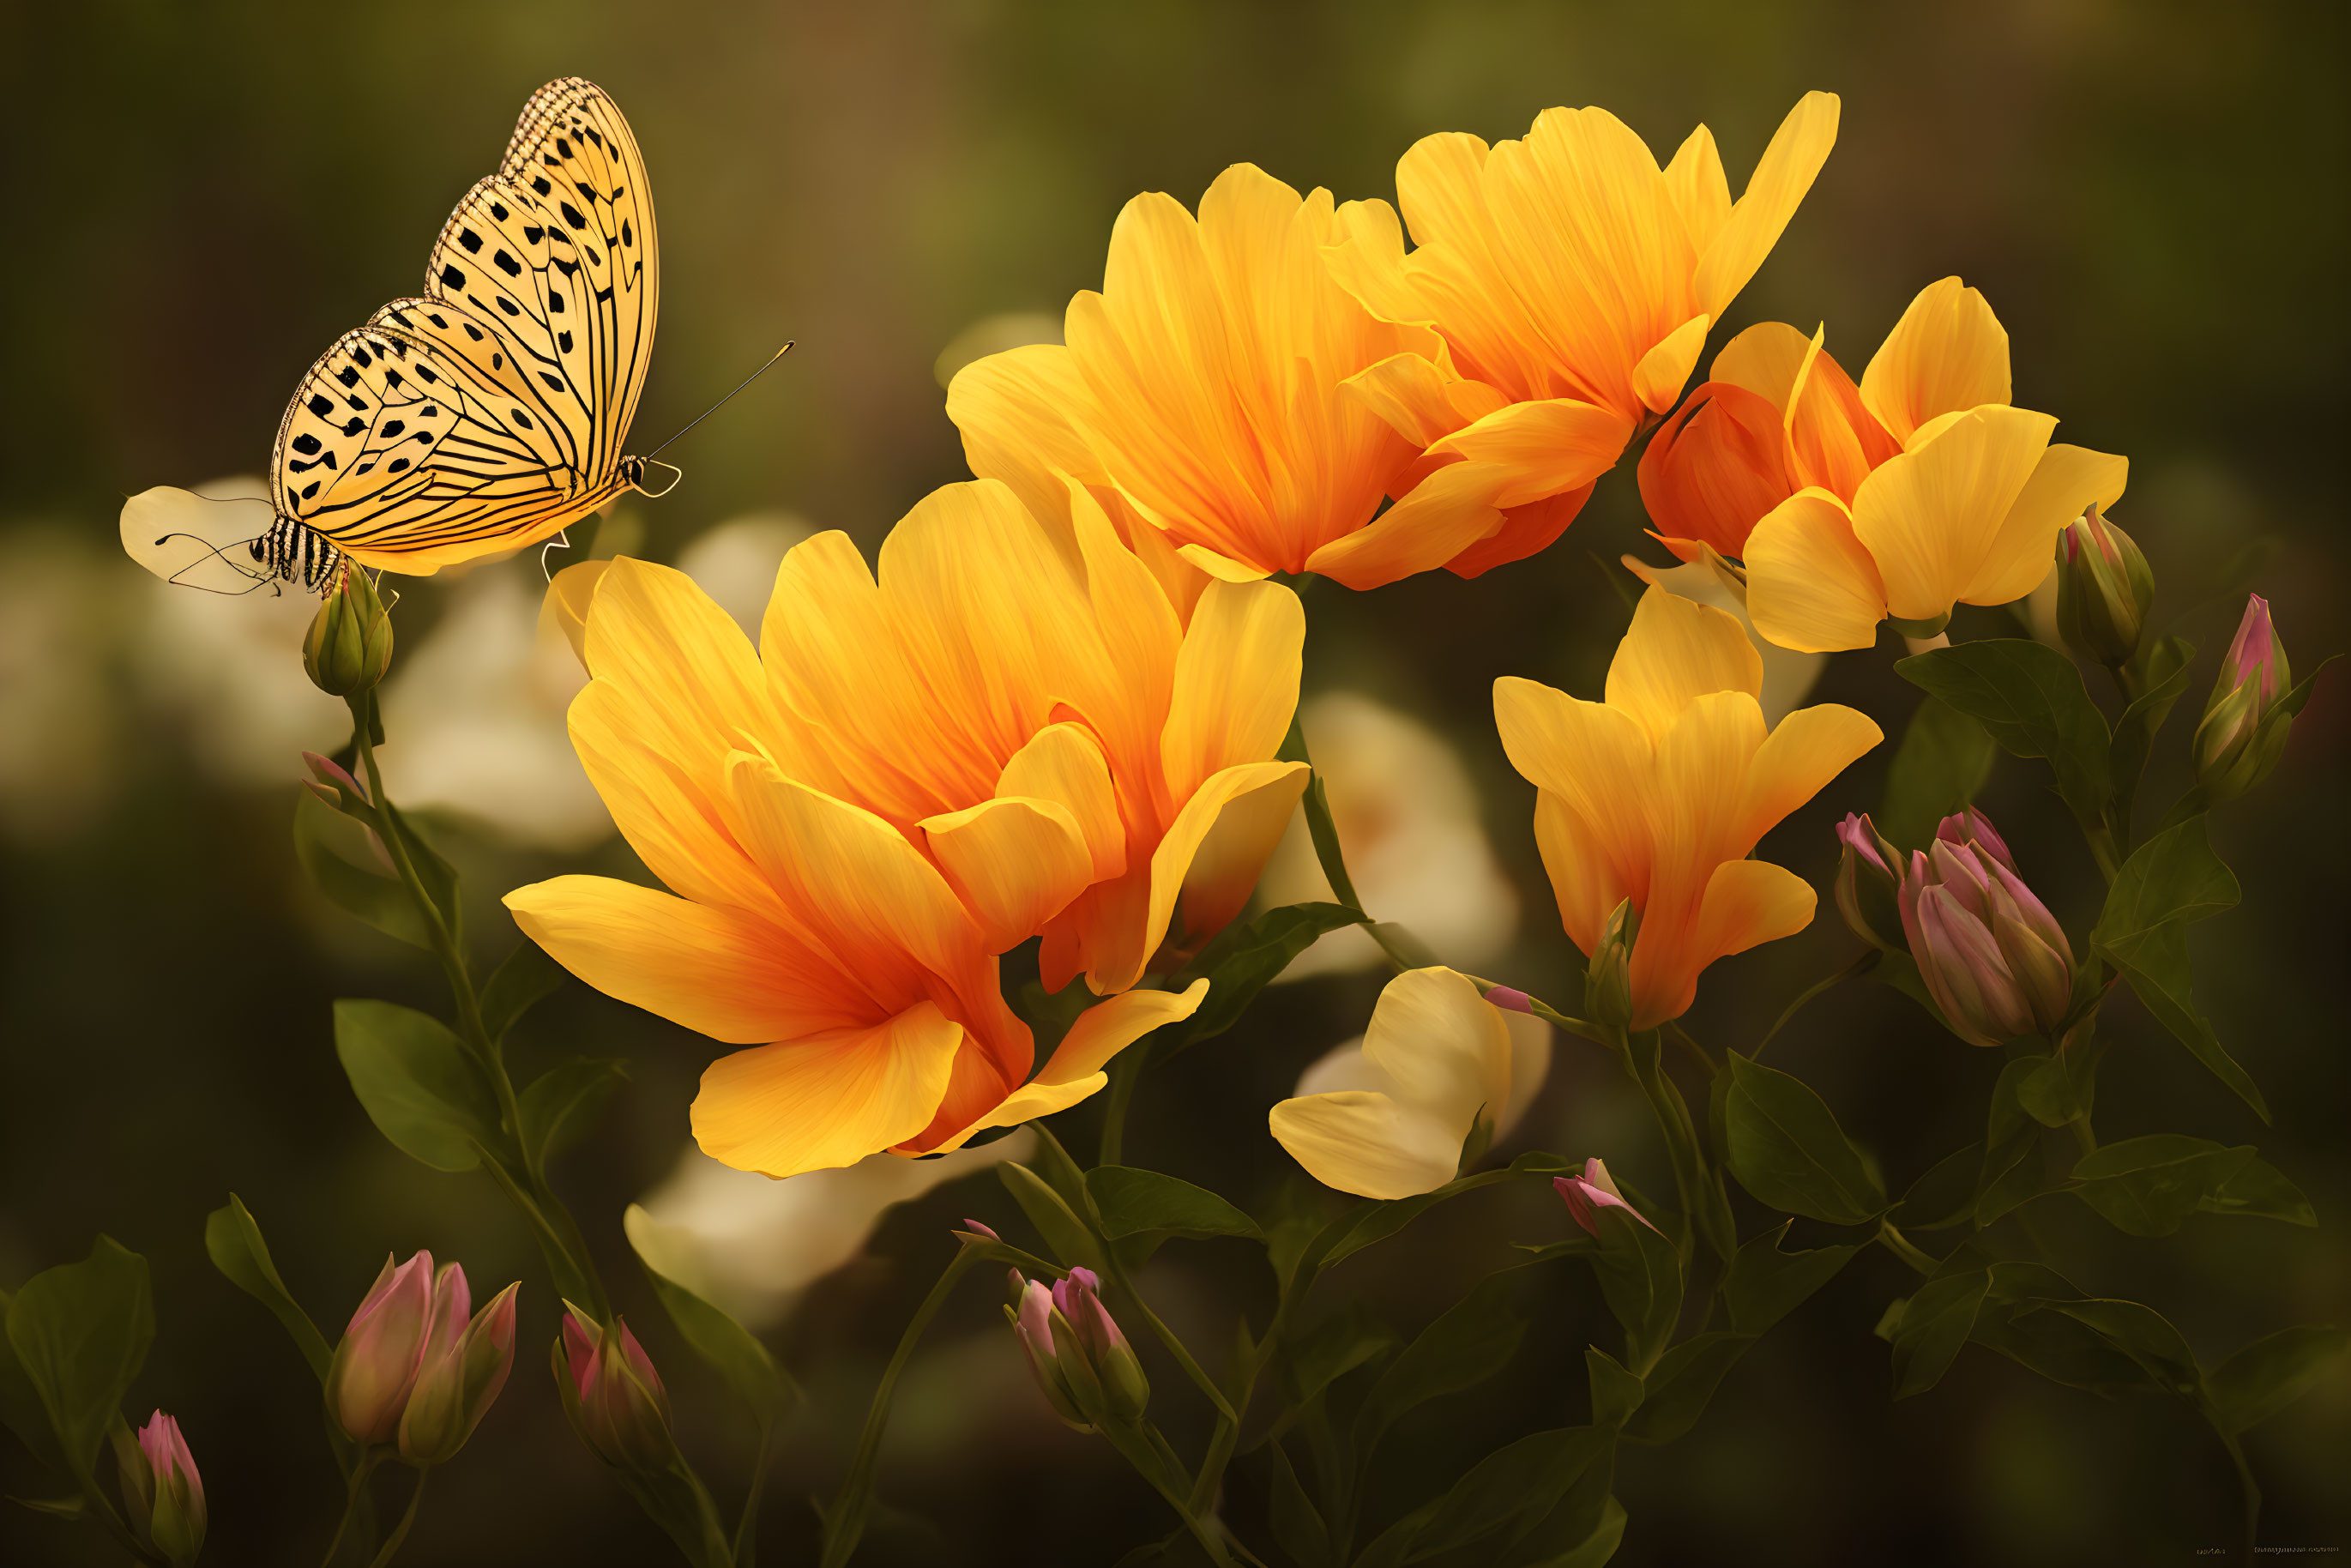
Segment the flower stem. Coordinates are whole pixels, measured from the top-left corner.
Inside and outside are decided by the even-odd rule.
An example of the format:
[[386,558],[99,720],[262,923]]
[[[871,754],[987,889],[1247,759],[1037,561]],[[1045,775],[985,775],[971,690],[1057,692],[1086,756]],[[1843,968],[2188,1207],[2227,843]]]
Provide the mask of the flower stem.
[[360,1458],[347,1479],[346,1505],[321,1563],[321,1568],[327,1568],[333,1563],[345,1538],[360,1511],[369,1479],[380,1460],[372,1454]]
[[1889,1219],[1881,1218],[1877,1239],[1907,1264],[1923,1275],[1932,1275],[1939,1266],[1937,1260],[1912,1243]]
[[400,1519],[379,1552],[371,1559],[368,1568],[386,1568],[404,1542],[417,1514],[423,1493],[430,1472],[420,1469],[410,1499]]
[[1167,1479],[1165,1465],[1140,1426],[1111,1426],[1100,1427],[1103,1436],[1149,1484],[1176,1510],[1186,1527],[1213,1563],[1222,1568],[1234,1568],[1233,1559],[1226,1548],[1221,1528],[1197,1511],[1190,1501]]
[[1882,956],[1880,949],[1870,947],[1844,967],[1807,988],[1791,1002],[1748,1057],[1750,1061],[1759,1059],[1768,1046],[1802,1009],[1823,994],[1849,980],[1866,975],[1875,969]]

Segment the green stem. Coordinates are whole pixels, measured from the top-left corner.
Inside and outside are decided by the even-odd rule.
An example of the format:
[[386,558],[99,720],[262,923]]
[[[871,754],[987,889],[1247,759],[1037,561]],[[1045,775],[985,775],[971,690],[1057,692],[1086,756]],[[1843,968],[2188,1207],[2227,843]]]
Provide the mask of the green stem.
[[1862,977],[1874,970],[1882,956],[1880,949],[1870,947],[1844,967],[1807,988],[1791,1002],[1750,1055],[1750,1060],[1758,1060],[1768,1046],[1802,1009],[1823,994],[1849,980]]
[[916,1344],[965,1273],[987,1254],[983,1249],[965,1247],[951,1260],[910,1321],[876,1388],[849,1474],[824,1518],[821,1568],[843,1568],[863,1531],[863,1518],[896,1385]]
[[1189,1500],[1167,1480],[1165,1464],[1140,1427],[1106,1426],[1100,1429],[1106,1439],[1176,1511],[1186,1529],[1217,1568],[1236,1568],[1226,1547],[1221,1528],[1195,1510]]
[[2106,825],[2084,823],[2085,841],[2105,883],[2110,885],[2115,882],[2121,865],[2121,857],[2113,830]]
[[361,1458],[347,1479],[346,1505],[321,1563],[321,1568],[328,1568],[334,1561],[358,1513],[368,1480],[381,1458],[371,1454]]
[[751,1469],[748,1489],[732,1543],[731,1559],[736,1568],[754,1568],[757,1521],[771,1448],[772,1422],[763,1420]]
[[404,1542],[414,1521],[430,1471],[420,1470],[407,1505],[391,1534],[368,1564],[368,1568],[386,1568]]
[[1121,1164],[1124,1123],[1136,1084],[1146,1063],[1150,1042],[1148,1037],[1113,1058],[1109,1067],[1110,1084],[1105,1107],[1105,1116],[1101,1136],[1098,1163],[1106,1166]]
[[1912,1243],[1890,1220],[1881,1218],[1877,1239],[1906,1263],[1922,1275],[1932,1275],[1939,1266],[1937,1260]]
[[1667,1144],[1682,1213],[1689,1228],[1685,1242],[1694,1241],[1701,1233],[1719,1256],[1727,1259],[1735,1249],[1728,1237],[1719,1234],[1718,1218],[1707,1197],[1710,1181],[1706,1158],[1697,1141],[1695,1127],[1678,1092],[1664,1077],[1656,1031],[1646,1031],[1652,1038],[1638,1047],[1626,1039],[1623,1056],[1628,1071],[1644,1092]]
[[1160,1319],[1140,1294],[1113,1246],[1104,1245],[1103,1257],[1126,1301],[1130,1303],[1188,1377],[1211,1403],[1222,1419],[1237,1423],[1239,1416],[1223,1391],[1196,1363],[1184,1344]]
[[2242,1551],[2244,1561],[2249,1564],[2257,1561],[2259,1520],[2262,1500],[2260,1490],[2240,1441],[2232,1435],[2220,1431],[2216,1424],[2215,1428],[2232,1462],[2240,1487],[2242,1521]]
[[2066,1124],[2075,1142],[2079,1152],[2085,1155],[2094,1152],[2097,1145],[2091,1129],[2089,1116],[2085,1113],[2069,1119]]

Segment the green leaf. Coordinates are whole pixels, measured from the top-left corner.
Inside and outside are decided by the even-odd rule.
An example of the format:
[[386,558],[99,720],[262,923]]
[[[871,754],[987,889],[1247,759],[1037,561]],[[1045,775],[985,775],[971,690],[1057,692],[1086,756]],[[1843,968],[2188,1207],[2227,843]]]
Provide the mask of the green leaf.
[[1261,991],[1323,933],[1364,922],[1361,911],[1335,904],[1312,903],[1282,906],[1266,911],[1245,925],[1228,927],[1176,978],[1185,981],[1205,975],[1211,980],[1208,993],[1190,1019],[1176,1027],[1176,1041],[1163,1051],[1163,1058],[1227,1031]]
[[1352,1299],[1288,1344],[1281,1364],[1281,1385],[1285,1402],[1294,1409],[1305,1406],[1338,1378],[1391,1351],[1400,1341],[1394,1329],[1374,1316],[1360,1300]]
[[[1327,1268],[1363,1249],[1395,1236],[1427,1209],[1477,1187],[1492,1184],[1493,1172],[1474,1176],[1458,1178],[1429,1192],[1401,1199],[1377,1201],[1368,1206],[1361,1217],[1330,1249],[1322,1260]],[[1530,1160],[1556,1162],[1553,1168],[1562,1172],[1569,1167],[1549,1155],[1520,1155],[1509,1169],[1518,1175]],[[1544,1170],[1544,1179],[1549,1180],[1550,1170]]]
[[455,868],[423,836],[411,818],[386,801],[379,813],[404,843],[426,894],[435,905],[454,944],[463,948],[462,903],[459,876]]
[[1910,1299],[1893,1336],[1894,1396],[1898,1399],[1926,1392],[1938,1383],[1970,1337],[1991,1282],[1987,1270],[1928,1279]]
[[293,828],[297,857],[317,887],[337,906],[398,940],[429,951],[434,946],[429,925],[402,883],[387,864],[378,864],[367,825],[338,812],[305,789],[297,800]]
[[2206,1195],[2198,1206],[2206,1212],[2266,1217],[2305,1227],[2316,1227],[2317,1218],[2309,1198],[2296,1186],[2269,1163],[2255,1157]]
[[1008,1161],[996,1167],[1000,1179],[1041,1236],[1051,1256],[1065,1267],[1084,1266],[1100,1270],[1104,1265],[1098,1243],[1062,1196],[1030,1168]]
[[480,1149],[499,1147],[502,1142],[497,1106],[456,1036],[431,1016],[379,999],[341,999],[334,1004],[336,1050],[353,1089],[372,1122],[394,1146],[429,1166],[452,1173],[472,1169],[480,1163]]
[[75,1478],[89,1486],[107,1427],[119,1416],[121,1402],[144,1364],[154,1336],[155,1323],[148,1266],[144,1259],[101,1234],[85,1261],[51,1268],[27,1281],[9,1303],[5,1329],[15,1363],[46,1416],[57,1453]]
[[1991,738],[1980,723],[1931,695],[1925,697],[1913,715],[1892,761],[1875,823],[1889,841],[1908,850],[1927,845],[1941,820],[1972,802],[1987,779],[1997,750]]
[[1271,1475],[1268,1488],[1268,1520],[1278,1546],[1303,1568],[1319,1568],[1329,1560],[1330,1547],[1327,1526],[1300,1481],[1285,1452],[1278,1443],[1270,1445]]
[[2284,1329],[2251,1343],[2204,1375],[2206,1393],[2216,1422],[2231,1434],[2243,1431],[2285,1407],[2314,1386],[2330,1361],[2351,1344],[2351,1333],[2335,1325],[2306,1325]]
[[1889,1219],[1906,1231],[1944,1229],[1972,1221],[1975,1186],[1983,1161],[1985,1145],[1978,1142],[1946,1156],[1916,1179],[1889,1214]]
[[2033,1121],[2045,1127],[2061,1129],[2076,1119],[2089,1115],[2095,1105],[2096,1055],[2084,1051],[2085,1041],[2077,1041],[2040,1061],[2034,1071],[2017,1085],[2017,1098],[2021,1106]]
[[239,1197],[232,1193],[227,1204],[206,1217],[205,1247],[213,1264],[228,1280],[266,1306],[280,1322],[323,1386],[331,1359],[331,1348],[303,1308],[294,1300],[278,1273],[257,1223]]
[[552,1067],[528,1085],[517,1098],[526,1157],[535,1165],[542,1165],[590,1131],[607,1101],[628,1078],[626,1061],[617,1058],[580,1058]]
[[1613,1430],[1620,1429],[1642,1406],[1645,1381],[1596,1346],[1587,1345],[1585,1353],[1593,1427]]
[[2126,830],[2132,800],[2156,737],[2175,705],[2187,690],[2196,645],[2179,637],[2163,637],[2145,646],[2136,663],[2142,695],[2133,700],[2116,722],[2109,757],[2109,773],[2116,801],[2116,817]]
[[1739,1249],[1723,1283],[1723,1295],[1731,1326],[1740,1335],[1759,1336],[1822,1288],[1862,1249],[1857,1245],[1844,1245],[1788,1253],[1779,1248],[1793,1221],[1787,1221],[1750,1239]]
[[[1992,1266],[1992,1291],[1978,1317],[1971,1338],[2059,1385],[2108,1396],[2147,1383],[2146,1371],[2086,1325],[2058,1312],[2043,1310],[2052,1301],[2080,1300],[2080,1292],[2038,1266],[2003,1263]],[[2039,1283],[2022,1274],[2047,1275],[2047,1281]]]
[[480,1005],[485,1028],[491,1040],[501,1040],[528,1011],[559,988],[570,975],[536,943],[526,939],[497,967],[483,988]]
[[2137,1364],[2154,1380],[2170,1392],[2193,1396],[2199,1386],[2199,1374],[2194,1356],[2177,1329],[2153,1309],[2131,1301],[2086,1299],[2074,1301],[2052,1303],[2043,1310],[2063,1313],[2083,1323]]
[[2203,819],[2196,816],[2149,839],[2121,866],[2091,937],[2093,951],[2120,970],[2144,1005],[2210,1071],[2247,1102],[2266,1123],[2270,1116],[2262,1092],[2220,1043],[2194,1005],[2185,925],[2233,908],[2241,894],[2235,877],[2210,850]]
[[[764,1344],[729,1314],[657,1270],[640,1250],[638,1261],[675,1327],[695,1353],[721,1375],[749,1408],[764,1432],[794,1400],[795,1389]],[[638,1227],[650,1218],[641,1206],[630,1205],[623,1221],[633,1249]]]
[[2255,1151],[2249,1145],[2233,1148],[2181,1134],[2151,1134],[2103,1146],[2081,1156],[2071,1172],[2079,1197],[2120,1230],[2141,1237],[2169,1235],[2212,1194],[2252,1162]]
[[1472,1387],[1499,1373],[1513,1355],[1529,1324],[1516,1301],[1521,1277],[1517,1270],[1506,1270],[1488,1276],[1419,1334],[1384,1370],[1366,1396],[1354,1426],[1357,1454],[1368,1457],[1395,1419],[1428,1400]]
[[2021,1103],[2021,1089],[2051,1058],[2029,1056],[2011,1061],[2003,1068],[1991,1099],[1983,1158],[1977,1183],[1971,1218],[1976,1228],[1982,1228],[2045,1188],[2041,1161],[2034,1156],[2042,1142],[2040,1127]]
[[[1336,900],[1359,912],[1362,904],[1349,874],[1328,800],[1324,780],[1318,768],[1311,771],[1301,801],[1317,858]],[[1301,718],[1295,714],[1278,756],[1280,760],[1307,762],[1311,768],[1311,760],[1305,743]]]
[[1627,1440],[1646,1445],[1663,1444],[1682,1437],[1697,1422],[1724,1376],[1755,1341],[1753,1333],[1716,1332],[1698,1334],[1667,1351],[1646,1378],[1646,1399],[1624,1430]]
[[1863,1224],[1884,1211],[1887,1202],[1876,1174],[1844,1135],[1829,1109],[1812,1090],[1796,1078],[1754,1062],[1733,1051],[1726,1056],[1729,1080],[1723,1106],[1728,1165],[1743,1187],[1761,1203],[1785,1212],[1842,1225]]
[[1217,1195],[1177,1178],[1144,1169],[1107,1165],[1087,1173],[1084,1181],[1100,1219],[1102,1235],[1113,1240],[1144,1233],[1163,1233],[1194,1239],[1232,1235],[1261,1239],[1262,1232],[1253,1220]]
[[[1412,1536],[1405,1563],[1458,1549],[1505,1532],[1504,1548],[1528,1533],[1593,1466],[1606,1463],[1611,1452],[1610,1433],[1587,1426],[1541,1431],[1520,1438],[1488,1455],[1450,1488]],[[1632,1385],[1632,1396],[1638,1397],[1639,1381],[1618,1366],[1615,1374]]]
[[1651,1365],[1669,1338],[1680,1311],[1683,1290],[1681,1258],[1673,1242],[1622,1207],[1603,1206],[1593,1215],[1598,1246],[1590,1255],[1606,1301],[1625,1333],[1627,1362],[1637,1368]]
[[1618,1551],[1628,1522],[1626,1511],[1612,1495],[1604,1499],[1599,1521],[1581,1543],[1564,1552],[1530,1564],[1528,1568],[1605,1568]]
[[2108,728],[2071,658],[2025,638],[1970,641],[1902,660],[1895,665],[1897,674],[1980,724],[1997,744],[2018,757],[2047,758],[2053,768],[2060,794],[2085,826],[2100,826],[2111,796]]

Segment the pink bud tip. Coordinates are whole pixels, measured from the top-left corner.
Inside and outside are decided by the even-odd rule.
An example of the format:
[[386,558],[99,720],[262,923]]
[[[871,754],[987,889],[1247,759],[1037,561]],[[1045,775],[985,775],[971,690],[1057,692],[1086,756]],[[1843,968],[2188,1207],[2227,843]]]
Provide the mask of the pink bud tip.
[[1533,1010],[1530,996],[1522,991],[1503,986],[1495,986],[1486,990],[1485,998],[1489,1004],[1503,1009],[1531,1015]]
[[1000,1241],[1000,1237],[993,1228],[979,1221],[967,1218],[963,1222],[964,1233],[992,1242]]
[[1597,1213],[1603,1207],[1617,1207],[1654,1230],[1657,1228],[1622,1197],[1601,1159],[1588,1159],[1583,1174],[1555,1177],[1553,1184],[1578,1225],[1594,1236],[1598,1236]]

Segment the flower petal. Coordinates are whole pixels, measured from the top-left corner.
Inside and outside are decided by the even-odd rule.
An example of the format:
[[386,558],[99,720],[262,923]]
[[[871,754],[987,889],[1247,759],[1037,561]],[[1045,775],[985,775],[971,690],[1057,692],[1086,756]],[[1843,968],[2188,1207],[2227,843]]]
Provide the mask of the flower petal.
[[813,1040],[767,1045],[720,1058],[705,1070],[691,1112],[693,1132],[703,1151],[726,1164],[778,1177],[847,1165],[914,1136],[930,1121],[944,1094],[966,1031],[932,1003],[923,1000],[880,1024]]
[[1551,546],[1579,514],[1593,492],[1594,485],[1587,486],[1521,506],[1503,509],[1501,526],[1444,562],[1445,569],[1464,579],[1474,579],[1491,569],[1523,559]]
[[1795,105],[1773,136],[1740,198],[1698,259],[1693,293],[1699,308],[1719,319],[1771,252],[1826,160],[1836,138],[1840,105],[1836,95],[1812,90]]
[[2043,453],[2032,476],[2010,509],[1976,573],[1958,595],[1961,601],[1983,605],[2007,604],[2030,594],[2047,574],[2059,532],[2095,502],[2103,509],[2111,507],[2125,490],[2128,465],[2126,458],[2065,444],[2051,444]]
[[1633,860],[1622,852],[1635,846],[1606,843],[1561,796],[1548,789],[1538,791],[1534,825],[1540,854],[1552,884],[1564,932],[1587,956],[1593,950],[1609,914],[1637,888],[1646,891],[1646,841],[1639,845],[1638,879],[1627,876],[1619,866],[1619,859]]
[[1850,707],[1829,703],[1798,710],[1781,720],[1754,756],[1748,770],[1740,833],[1750,847],[1857,759],[1883,741],[1883,732],[1874,721]]
[[978,921],[984,948],[1001,953],[1037,933],[1093,880],[1093,863],[1085,835],[1069,808],[1054,800],[1020,797],[999,797],[956,812],[932,816],[920,823],[933,855]]
[[1510,1038],[1501,1014],[1467,977],[1448,968],[1432,967],[1400,973],[1383,988],[1364,1037],[1364,1060],[1387,1078],[1394,1100],[1429,1113],[1448,1127],[1458,1126],[1457,1146],[1480,1113],[1497,1119],[1507,1105],[1510,1092]]
[[1494,699],[1498,732],[1513,768],[1540,789],[1558,794],[1604,843],[1614,846],[1646,846],[1651,838],[1646,803],[1653,769],[1652,744],[1637,720],[1604,704],[1583,701],[1532,681],[1506,676],[1495,682]]
[[1376,1092],[1349,1091],[1285,1100],[1271,1107],[1268,1123],[1273,1136],[1313,1178],[1336,1190],[1384,1200],[1407,1197],[1431,1191],[1454,1178],[1467,1127],[1456,1135],[1447,1124]]
[[1761,660],[1736,616],[1669,591],[1651,587],[1637,602],[1630,626],[1613,657],[1604,688],[1607,706],[1634,718],[1655,742],[1662,739],[1694,700],[1708,693],[1735,691],[1760,697],[1762,675]]
[[1279,749],[1295,710],[1301,667],[1305,616],[1295,592],[1276,584],[1212,583],[1202,594],[1176,659],[1166,723],[1161,737],[1161,762],[1170,800],[1185,801],[1206,779],[1228,767],[1269,759]]
[[1064,722],[1043,727],[1008,761],[997,782],[997,795],[1030,797],[1056,802],[1068,809],[1083,837],[1091,865],[1090,882],[1123,875],[1126,862],[1126,843],[1119,805],[1101,743],[1084,725]]
[[1739,386],[1766,400],[1784,414],[1796,378],[1813,351],[1813,340],[1793,327],[1782,322],[1762,322],[1749,328],[1731,340],[1717,355],[1709,371],[1709,380]]
[[586,662],[586,622],[598,584],[611,563],[609,559],[578,562],[557,573],[549,582],[543,603],[543,613],[552,615],[584,668]]
[[1691,131],[1663,172],[1667,192],[1686,227],[1693,252],[1702,255],[1729,219],[1732,207],[1725,172],[1712,132],[1701,124]]
[[1646,351],[1635,368],[1633,389],[1645,406],[1654,413],[1664,413],[1674,406],[1695,367],[1713,319],[1702,313],[1684,322]]
[[[1888,612],[1904,620],[1930,621],[1947,612],[1964,592],[2008,563],[1994,557],[1994,544],[2045,450],[2055,421],[2047,415],[2001,405],[1985,405],[1921,428],[1907,450],[1878,466],[1856,491],[1852,510],[1854,534],[1876,563],[1883,579]],[[2044,573],[2063,519],[2041,511],[2022,520],[2046,528],[2032,570],[2015,596],[2029,592]]]
[[1759,522],[1748,539],[1746,558],[1750,613],[1756,630],[1777,645],[1799,651],[1820,653],[1872,646],[1886,608],[1876,563],[1855,537],[1851,518],[1842,501],[1829,492],[1813,487],[1792,497]]
[[1710,875],[1699,910],[1693,943],[1708,962],[1802,931],[1810,924],[1816,907],[1816,894],[1809,883],[1785,868],[1765,862],[1741,859],[1723,862]]
[[1358,591],[1379,587],[1419,572],[1438,568],[1499,529],[1505,516],[1491,497],[1513,477],[1510,471],[1489,464],[1450,463],[1434,470],[1366,527],[1319,547],[1308,559],[1307,569]]
[[1101,463],[1070,413],[1092,402],[1083,379],[1066,346],[1035,344],[989,355],[967,364],[953,377],[946,392],[946,414],[960,432],[967,463],[975,476],[1007,483],[1036,517],[1050,520],[1064,517],[1068,504],[1065,476],[1086,483],[1103,479]]
[[1511,507],[1591,484],[1615,463],[1634,432],[1631,422],[1618,411],[1568,398],[1513,403],[1485,416],[1432,444],[1430,455],[1458,456],[1471,464],[1496,465],[1508,471],[1510,478],[1492,494],[1492,505]]
[[1187,800],[1155,851],[1150,867],[1150,900],[1144,952],[1145,959],[1165,939],[1192,952],[1224,926],[1244,905],[1308,781],[1310,770],[1304,763],[1268,761],[1238,765],[1212,776]]
[[2008,336],[1980,291],[1966,287],[1958,277],[1947,277],[1923,289],[1912,301],[1865,369],[1858,392],[1864,404],[1897,442],[1907,441],[1915,430],[1939,415],[1990,403],[2009,404],[2011,392]]
[[1717,380],[1699,386],[1647,444],[1636,474],[1645,507],[1661,535],[1705,542],[1725,556],[1740,556],[1752,526],[1791,494],[1781,413],[1768,400],[1741,386]]
[[1068,1108],[1106,1086],[1105,1064],[1118,1052],[1157,1028],[1190,1018],[1207,995],[1210,985],[1204,977],[1180,992],[1149,989],[1125,991],[1099,1002],[1079,1015],[1047,1063],[1032,1081],[1013,1090],[997,1107],[951,1135],[919,1151],[931,1154],[958,1148],[981,1131],[998,1126],[1013,1126]]

